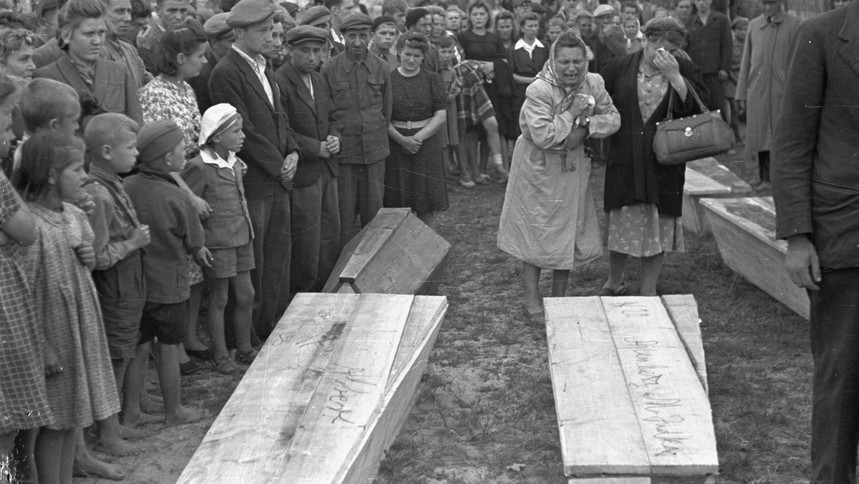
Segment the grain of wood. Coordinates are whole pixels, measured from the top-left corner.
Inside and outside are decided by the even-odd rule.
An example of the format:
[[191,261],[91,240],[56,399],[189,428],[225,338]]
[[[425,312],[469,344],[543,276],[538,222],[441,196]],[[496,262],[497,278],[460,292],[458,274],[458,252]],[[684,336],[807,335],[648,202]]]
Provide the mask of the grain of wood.
[[663,304],[667,311],[687,352],[693,366],[705,391],[708,392],[708,384],[706,363],[700,325],[701,321],[698,313],[697,304],[693,295],[666,295],[661,297]]

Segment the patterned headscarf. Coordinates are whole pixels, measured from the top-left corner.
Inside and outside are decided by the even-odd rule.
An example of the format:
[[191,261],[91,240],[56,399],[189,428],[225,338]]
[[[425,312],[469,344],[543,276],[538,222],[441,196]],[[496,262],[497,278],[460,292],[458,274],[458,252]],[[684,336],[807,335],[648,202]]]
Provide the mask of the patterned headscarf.
[[[543,80],[551,85],[559,88],[563,90],[565,94],[564,98],[560,104],[563,110],[568,108],[571,104],[580,85],[572,86],[567,86],[556,72],[555,65],[556,54],[560,47],[578,47],[582,49],[583,53],[587,54],[587,49],[584,41],[573,32],[568,31],[563,33],[555,40],[550,49],[549,59],[536,77]],[[586,76],[582,76],[583,83]]]

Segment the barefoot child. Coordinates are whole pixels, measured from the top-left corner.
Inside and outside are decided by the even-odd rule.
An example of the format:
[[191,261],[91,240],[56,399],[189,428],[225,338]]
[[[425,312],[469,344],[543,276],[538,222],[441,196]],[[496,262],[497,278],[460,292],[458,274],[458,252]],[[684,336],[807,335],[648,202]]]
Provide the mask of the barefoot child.
[[[104,113],[91,118],[84,133],[88,156],[90,174],[84,184],[84,189],[91,197],[95,207],[89,217],[90,224],[95,234],[94,245],[96,261],[92,276],[98,292],[117,388],[123,388],[129,362],[134,359],[143,308],[146,299],[141,249],[149,244],[149,228],[140,224],[131,201],[124,189],[119,175],[131,171],[136,162],[137,150],[136,146],[138,126],[131,118],[119,113]],[[121,429],[117,417],[113,417],[99,424],[99,443],[96,450],[116,456],[127,455],[137,450],[119,437],[140,437],[140,433],[129,428]],[[139,373],[128,378],[143,376]]]
[[216,369],[223,374],[231,374],[240,369],[230,357],[225,344],[224,315],[230,287],[234,294],[232,320],[237,349],[235,358],[238,363],[249,365],[257,354],[250,342],[254,289],[251,283],[250,270],[254,268],[252,242],[253,234],[242,183],[242,162],[234,154],[241,150],[245,137],[242,131],[242,117],[232,105],[223,103],[213,106],[207,110],[202,119],[199,141],[201,152],[190,161],[182,176],[194,194],[203,198],[213,209],[211,215],[203,223],[206,247],[210,249],[213,259],[211,266],[202,270],[209,290],[209,306],[207,314],[207,325],[213,345]]
[[[170,174],[181,171],[185,164],[183,132],[174,122],[164,119],[144,125],[138,136],[139,173],[127,178],[124,183],[141,223],[149,226],[151,240],[143,256],[144,274],[147,295],[140,326],[141,332],[140,345],[146,345],[157,336],[160,353],[158,372],[165,408],[165,424],[177,425],[195,421],[205,417],[202,411],[181,405],[179,349],[187,331],[189,288],[189,263],[185,254],[192,254],[199,265],[210,268],[212,255],[204,245],[204,233],[195,209],[188,196],[179,187]],[[130,387],[126,400],[129,406],[139,405],[139,395],[132,395]],[[135,358],[129,371],[140,372],[139,366],[146,363],[145,359]]]
[[[0,482],[8,477],[3,475],[4,462],[9,462],[7,468],[12,472],[10,482],[16,482],[16,474],[9,460],[17,431],[36,429],[52,422],[52,417],[47,396],[43,355],[34,306],[29,294],[29,285],[24,272],[18,246],[32,244],[36,237],[33,215],[21,200],[4,174],[0,171],[0,282],[0,307],[5,308],[0,313],[0,387],[4,396],[0,399]],[[8,139],[12,111],[18,99],[15,84],[6,75],[0,74],[0,138]],[[5,157],[7,153],[3,152],[0,157]]]
[[36,442],[36,460],[40,483],[70,483],[78,434],[82,428],[93,424],[93,420],[105,420],[119,411],[119,400],[111,368],[109,352],[97,299],[90,272],[95,263],[95,255],[92,247],[93,233],[83,211],[62,200],[74,200],[79,197],[85,174],[83,165],[84,149],[80,140],[63,134],[43,131],[33,135],[23,146],[21,165],[15,177],[15,186],[29,204],[36,221],[37,241],[24,250],[26,270],[36,311],[36,319],[41,326],[44,343],[48,398],[55,420],[41,429]]

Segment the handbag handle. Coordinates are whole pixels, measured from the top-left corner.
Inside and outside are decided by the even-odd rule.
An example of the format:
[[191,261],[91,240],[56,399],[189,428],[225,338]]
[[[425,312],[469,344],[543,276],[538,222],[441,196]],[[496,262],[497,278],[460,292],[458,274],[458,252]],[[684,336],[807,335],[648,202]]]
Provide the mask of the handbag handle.
[[[697,103],[701,111],[701,114],[707,113],[710,111],[702,101],[696,91],[692,86],[687,83],[687,92],[692,94],[693,98]],[[677,94],[673,87],[669,85],[669,89],[671,90],[669,97],[669,102],[667,116],[666,120],[673,120],[673,112],[674,98]]]

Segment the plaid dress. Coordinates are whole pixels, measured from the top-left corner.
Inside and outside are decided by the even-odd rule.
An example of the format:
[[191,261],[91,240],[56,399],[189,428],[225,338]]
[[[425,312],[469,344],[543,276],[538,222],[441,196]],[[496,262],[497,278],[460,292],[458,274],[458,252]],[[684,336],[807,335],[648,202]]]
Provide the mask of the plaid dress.
[[[0,247],[0,434],[20,429],[37,428],[51,423],[52,417],[47,397],[42,352],[34,308],[29,295],[29,286],[19,259],[17,243]],[[8,179],[0,171],[0,224],[6,223],[21,208]]]
[[30,281],[37,319],[43,329],[47,343],[53,348],[64,368],[63,372],[47,379],[47,388],[50,407],[56,420],[46,427],[58,430],[90,426],[94,420],[101,420],[119,412],[120,406],[97,296],[89,270],[79,262],[74,248],[84,242],[92,242],[94,235],[85,214],[75,206],[63,202],[63,210],[58,212],[33,204],[29,205],[36,221],[37,241],[24,249],[25,270]]

